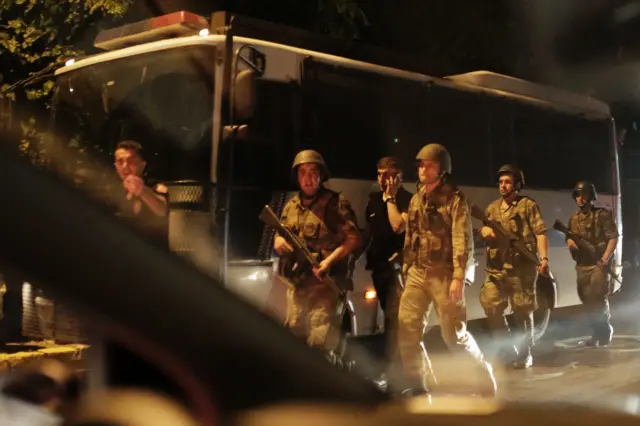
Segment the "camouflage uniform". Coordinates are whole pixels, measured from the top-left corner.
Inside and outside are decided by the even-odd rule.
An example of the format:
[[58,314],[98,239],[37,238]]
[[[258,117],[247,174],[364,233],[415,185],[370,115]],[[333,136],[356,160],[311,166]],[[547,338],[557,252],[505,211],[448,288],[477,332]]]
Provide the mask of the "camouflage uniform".
[[[423,344],[423,336],[427,325],[426,321],[433,305],[435,305],[443,339],[450,350],[472,361],[475,370],[479,363],[482,370],[490,368],[483,360],[483,356],[475,340],[466,328],[466,308],[464,298],[457,304],[451,301],[449,293],[451,280],[455,278],[464,280],[467,265],[473,255],[473,238],[468,204],[458,192],[436,190],[434,194],[428,195],[423,185],[412,198],[409,206],[404,249],[404,269],[406,273],[405,287],[400,300],[399,314],[398,345],[406,376],[413,384],[426,389],[432,384],[437,383],[426,351]],[[495,390],[492,376],[489,372],[491,392]]]
[[[610,316],[608,299],[609,289],[609,281],[605,270],[597,266],[598,257],[594,259],[584,253],[579,252],[573,255],[576,261],[577,287],[579,298],[589,311],[589,321],[593,331],[593,340],[607,345],[611,339],[612,329],[610,323]],[[583,212],[579,210],[570,217],[568,227],[570,231],[593,245],[600,257],[605,251],[609,240],[617,238],[619,234],[611,212],[606,209],[593,207],[590,212]]]
[[[280,221],[306,242],[310,251],[318,254],[319,260],[328,256],[348,238],[358,238],[356,217],[349,201],[342,195],[321,187],[309,207],[304,207],[298,193],[284,206]],[[315,277],[310,269],[293,271],[294,258],[284,255],[279,265],[280,276],[291,286],[287,291],[287,310],[285,325],[298,336],[307,339],[307,343],[312,347],[333,349],[338,340],[328,341],[329,331],[335,318],[338,296],[334,291]],[[348,260],[344,259],[332,265],[329,273],[339,285],[345,283],[348,273]]]
[[[480,294],[480,299],[489,323],[497,338],[508,338],[509,330],[504,314],[510,302],[517,322],[524,329],[525,335],[521,348],[521,358],[530,357],[530,348],[533,343],[533,312],[537,309],[536,294],[536,282],[538,274],[535,263],[523,258],[511,247],[509,242],[496,239],[488,242],[486,250],[487,268],[487,275]],[[498,222],[506,229],[519,236],[529,251],[537,254],[537,241],[536,236],[544,234],[547,230],[537,203],[529,197],[518,196],[505,210],[503,206],[503,198],[499,199],[490,204],[485,213],[488,219]]]

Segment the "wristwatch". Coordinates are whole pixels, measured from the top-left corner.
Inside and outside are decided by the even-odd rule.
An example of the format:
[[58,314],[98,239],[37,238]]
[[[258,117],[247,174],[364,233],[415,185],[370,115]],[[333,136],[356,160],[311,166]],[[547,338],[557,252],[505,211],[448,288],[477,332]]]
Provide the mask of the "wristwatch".
[[396,197],[394,196],[389,197],[386,201],[388,203],[396,204]]

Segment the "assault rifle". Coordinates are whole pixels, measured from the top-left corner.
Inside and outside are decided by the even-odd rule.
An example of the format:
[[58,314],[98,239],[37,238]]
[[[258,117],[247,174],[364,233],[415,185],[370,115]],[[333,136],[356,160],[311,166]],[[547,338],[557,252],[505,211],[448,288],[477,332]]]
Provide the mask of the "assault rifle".
[[[572,232],[560,221],[556,220],[553,225],[553,229],[565,235],[566,238],[574,241],[577,247],[579,252],[586,254],[591,261],[595,264],[599,260],[597,250],[595,246],[578,235]],[[575,255],[574,258],[575,261]]]
[[[573,240],[580,253],[585,253],[594,264],[598,262],[600,259],[597,248],[595,246],[578,235],[572,232],[560,221],[556,220],[553,225],[553,229],[565,235],[569,239]],[[622,284],[620,277],[611,270],[612,257],[608,265],[605,265],[607,271],[618,283]],[[572,257],[576,260],[576,256],[572,253]]]
[[527,248],[523,241],[515,234],[505,228],[497,221],[489,219],[481,209],[476,205],[470,203],[470,212],[471,216],[483,222],[483,225],[492,229],[499,240],[508,240],[512,248],[513,248],[522,256],[537,266],[541,266],[537,256]]
[[[319,263],[316,258],[307,247],[304,241],[303,241],[289,229],[282,224],[269,205],[265,205],[259,216],[260,220],[267,225],[275,229],[278,234],[286,240],[289,245],[293,248],[294,254],[298,257],[299,261],[298,263],[305,263],[312,268],[319,268]],[[327,275],[322,275],[322,282],[327,285],[340,296],[344,296],[344,291],[338,286],[332,278]]]
[[[319,268],[319,263],[303,241],[288,228],[282,224],[269,205],[265,205],[260,214],[259,218],[262,222],[271,227],[290,244],[294,251],[294,255],[299,259],[296,265],[303,264],[312,268]],[[329,275],[322,275],[322,282],[330,287],[338,296],[336,306],[331,319],[331,326],[340,332],[341,323],[347,308],[346,292],[341,289]],[[332,364],[341,365],[347,370],[351,368],[352,363],[342,359],[342,357],[333,350],[324,348],[328,350],[327,357]],[[326,337],[329,338],[329,332]],[[325,347],[328,342],[325,341]]]

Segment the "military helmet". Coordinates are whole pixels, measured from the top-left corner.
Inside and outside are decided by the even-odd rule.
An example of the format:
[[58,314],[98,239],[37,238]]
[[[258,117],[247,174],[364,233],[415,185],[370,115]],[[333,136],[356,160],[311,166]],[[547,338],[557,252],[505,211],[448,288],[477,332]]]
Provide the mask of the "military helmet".
[[437,161],[440,165],[441,172],[445,172],[450,174],[452,169],[451,157],[449,153],[446,148],[442,145],[436,143],[432,143],[422,147],[416,156],[416,161],[426,160]]
[[581,194],[586,197],[590,201],[595,201],[597,196],[595,185],[590,182],[586,181],[580,181],[575,184],[572,194],[572,196],[574,199]]
[[292,181],[297,183],[297,167],[302,164],[309,163],[314,163],[318,165],[320,169],[321,175],[321,182],[326,182],[329,178],[329,173],[328,168],[321,154],[314,150],[303,150],[298,153],[294,159],[291,170],[291,177]]
[[499,168],[498,173],[498,178],[504,174],[510,174],[513,176],[516,189],[520,190],[524,187],[525,183],[524,175],[522,171],[516,166],[512,164],[506,164]]

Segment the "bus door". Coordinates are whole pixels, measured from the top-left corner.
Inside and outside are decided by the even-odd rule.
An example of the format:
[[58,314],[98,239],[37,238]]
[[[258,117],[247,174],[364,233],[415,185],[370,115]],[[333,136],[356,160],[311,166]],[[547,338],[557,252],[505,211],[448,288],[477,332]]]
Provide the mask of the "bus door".
[[267,58],[250,45],[234,45],[234,59],[230,73],[229,110],[234,112],[223,117],[223,133],[218,153],[216,202],[218,207],[215,221],[222,252],[220,258],[225,264],[225,284],[229,290],[234,291],[259,307],[274,311],[281,319],[284,315],[284,300],[275,307],[266,307],[274,283],[274,257],[272,252],[274,232],[258,219],[261,209],[268,204],[278,215],[284,205],[287,191],[291,191],[290,170],[296,143],[297,102],[298,90],[296,84],[267,79],[263,74],[266,66],[278,66],[267,62]]

